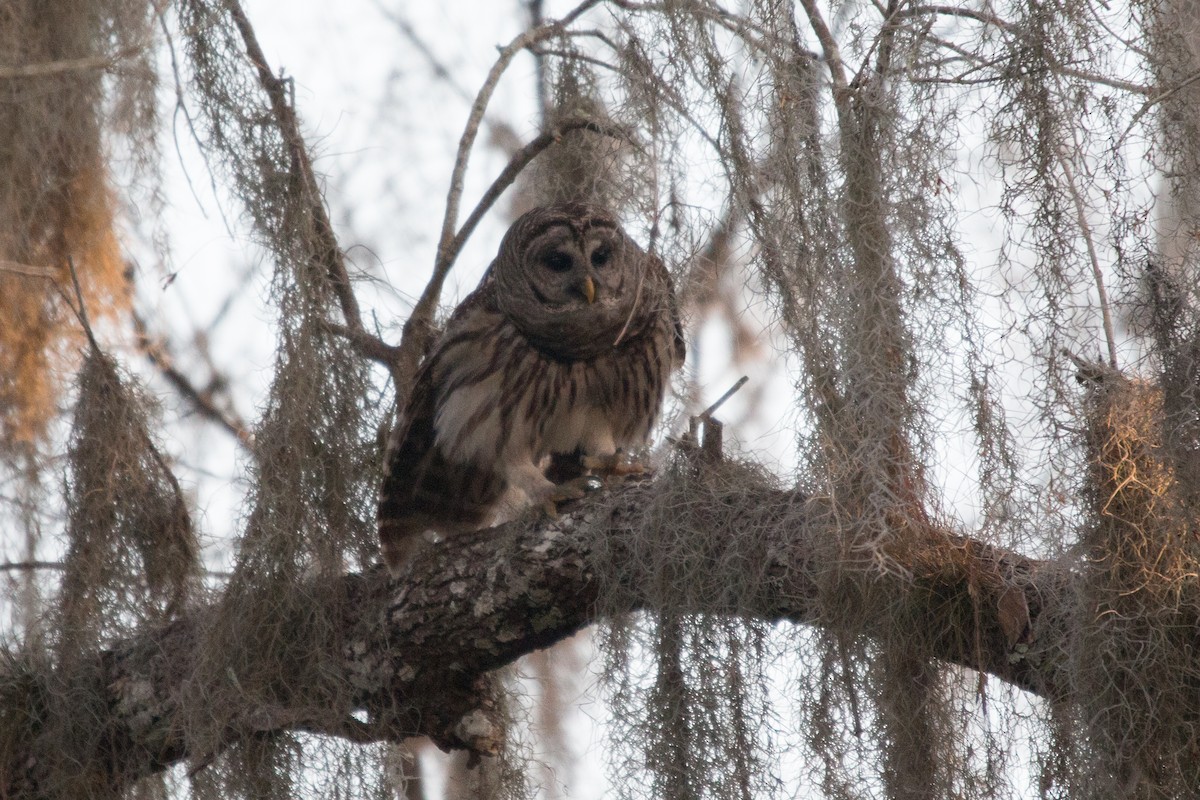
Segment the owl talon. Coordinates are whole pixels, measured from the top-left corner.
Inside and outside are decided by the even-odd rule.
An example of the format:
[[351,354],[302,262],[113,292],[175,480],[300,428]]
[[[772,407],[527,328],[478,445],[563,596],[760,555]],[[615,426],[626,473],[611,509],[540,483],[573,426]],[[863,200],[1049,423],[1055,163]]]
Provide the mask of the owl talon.
[[558,514],[558,504],[581,499],[603,488],[603,483],[601,479],[595,476],[585,475],[557,484],[549,493],[543,503],[543,509],[549,518],[556,518]]
[[647,471],[646,465],[634,460],[627,460],[625,454],[619,452],[611,454],[597,456],[589,455],[584,455],[581,459],[582,466],[589,471],[608,476],[620,477],[632,475],[640,475]]

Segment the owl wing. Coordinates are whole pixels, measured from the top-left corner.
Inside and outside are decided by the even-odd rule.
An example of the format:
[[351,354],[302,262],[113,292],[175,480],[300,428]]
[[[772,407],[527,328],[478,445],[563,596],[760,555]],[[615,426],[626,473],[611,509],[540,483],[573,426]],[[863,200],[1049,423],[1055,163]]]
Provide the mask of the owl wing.
[[457,357],[464,335],[477,335],[489,322],[480,316],[496,316],[491,299],[492,287],[488,280],[458,306],[437,345],[419,368],[410,397],[401,412],[386,449],[378,509],[378,530],[385,563],[395,573],[411,559],[426,530],[447,534],[482,526],[507,487],[503,474],[487,463],[459,463],[449,460],[438,446],[436,423],[440,399],[445,395],[443,383],[455,373],[447,361]]

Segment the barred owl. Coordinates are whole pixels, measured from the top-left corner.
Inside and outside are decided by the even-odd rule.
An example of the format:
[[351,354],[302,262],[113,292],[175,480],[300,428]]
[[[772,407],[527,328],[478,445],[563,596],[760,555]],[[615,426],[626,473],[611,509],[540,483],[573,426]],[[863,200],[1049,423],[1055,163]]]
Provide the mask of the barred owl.
[[512,224],[478,288],[459,305],[416,375],[414,387],[388,443],[378,511],[380,540],[385,561],[394,574],[404,570],[428,531],[444,535],[485,527],[516,507],[559,499],[560,488],[546,474],[547,463],[556,455],[580,454],[595,464],[646,441],[661,405],[670,373],[682,365],[685,353],[676,302],[667,270],[660,260],[641,251],[606,209],[579,203],[533,209]]

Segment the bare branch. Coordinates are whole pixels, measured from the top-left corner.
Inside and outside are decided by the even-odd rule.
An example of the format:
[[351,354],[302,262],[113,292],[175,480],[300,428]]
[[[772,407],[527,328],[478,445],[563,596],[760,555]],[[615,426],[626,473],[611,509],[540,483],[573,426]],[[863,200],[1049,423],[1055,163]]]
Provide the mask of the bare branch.
[[249,428],[236,412],[221,408],[217,403],[212,391],[199,389],[175,364],[174,360],[162,342],[152,339],[145,321],[135,312],[132,316],[139,347],[151,364],[157,367],[166,380],[187,400],[197,412],[231,434],[241,445],[249,449],[254,436]]
[[[455,235],[447,252],[446,268],[442,273],[443,280],[467,240],[483,217],[534,158],[567,135],[586,130],[597,134],[630,141],[632,136],[624,129],[581,118],[564,120],[551,130],[545,131],[515,153],[506,166],[484,193],[466,221]],[[411,333],[417,327],[412,321],[421,306],[419,302],[404,328],[404,336],[401,346],[392,346],[363,329],[329,323],[325,326],[329,331],[348,340],[362,355],[388,367],[401,397],[408,393],[407,383],[415,372],[416,364],[428,341],[428,332],[418,335]],[[424,319],[424,326],[432,325],[432,304]],[[434,282],[432,278],[422,299],[429,295]]]
[[456,80],[451,70],[434,52],[409,21],[377,0],[374,4],[377,11],[394,24],[409,43],[426,62],[435,77],[450,87],[457,96],[467,102],[471,102],[473,98],[469,90]]
[[100,70],[106,71],[114,69],[123,61],[139,54],[143,48],[133,48],[124,50],[112,56],[103,56],[64,60],[19,66],[7,67],[0,66],[0,80],[7,80],[48,76],[72,72],[80,72]]
[[1146,100],[1131,119],[1125,130],[1119,138],[1115,147],[1121,146],[1140,120],[1153,108],[1194,83],[1200,80],[1200,70],[1171,87]]
[[1088,82],[1139,95],[1150,95],[1154,89],[1147,85],[1129,82],[1064,65],[1051,65],[1051,71],[1064,76],[1076,78]]
[[56,271],[50,267],[37,266],[25,264],[9,260],[4,260],[0,259],[0,271],[25,277],[54,280],[56,277]]
[[6,562],[0,563],[0,571],[10,572],[14,571],[27,572],[39,570],[64,570],[67,566],[62,562],[54,561],[50,561],[30,560],[32,561],[10,562]]
[[826,63],[830,72],[834,90],[834,98],[840,109],[843,102],[845,93],[849,87],[841,54],[835,38],[816,6],[815,0],[801,0],[801,4],[804,9],[823,51],[823,59]]
[[965,7],[941,5],[918,5],[899,10],[898,18],[902,18],[934,14],[932,15],[950,16],[968,19],[997,28],[1006,32],[1010,31],[1013,26],[999,16],[977,9]]
[[729,399],[749,381],[749,376],[742,376],[735,384],[701,413],[699,417],[706,420],[711,419],[713,414]]
[[326,329],[335,335],[345,338],[361,355],[387,367],[392,368],[397,361],[401,348],[389,344],[364,330],[358,330],[345,326],[332,323],[325,323]]
[[[897,19],[928,15],[948,16],[971,20],[998,29],[1010,37],[1018,32],[1013,25],[997,15],[971,8],[940,5],[921,5],[899,9]],[[1061,64],[1051,64],[1050,68],[1054,73],[1083,80],[1133,94],[1148,95],[1153,90],[1147,85],[1135,83]],[[976,54],[936,36],[924,33],[926,39],[953,50],[977,63],[983,63],[989,66],[1008,62],[982,61]],[[964,83],[962,80],[938,81],[944,83]],[[991,81],[977,81],[971,83],[983,83]]]
[[68,255],[67,260],[68,269],[78,307],[71,303],[68,297],[64,293],[64,298],[78,319],[86,335],[88,341],[92,349],[98,351],[99,347],[88,318],[85,302],[73,258]]
[[453,233],[456,226],[466,170],[478,131],[480,122],[501,77],[514,57],[521,51],[557,34],[581,14],[599,2],[599,0],[586,0],[562,20],[549,22],[520,34],[503,48],[476,97],[460,140],[450,184],[435,266],[434,276],[414,311],[414,317],[420,312],[432,290],[433,297],[430,305],[435,304],[442,284],[454,258]]
[[[1118,369],[1118,363],[1114,328],[1110,304],[1091,226],[1087,218],[1087,210],[1072,168],[1066,156],[1059,147],[1056,151],[1057,159],[1061,168],[1076,211],[1077,222],[1085,243],[1099,302],[1103,328],[1107,346],[1109,365],[1114,370]],[[1076,153],[1081,151],[1076,141],[1075,145]]]

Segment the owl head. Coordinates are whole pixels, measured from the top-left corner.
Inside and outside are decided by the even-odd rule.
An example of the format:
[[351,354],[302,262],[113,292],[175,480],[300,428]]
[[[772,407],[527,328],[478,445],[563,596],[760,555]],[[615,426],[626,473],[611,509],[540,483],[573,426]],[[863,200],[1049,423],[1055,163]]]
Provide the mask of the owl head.
[[497,287],[496,300],[501,311],[538,348],[562,358],[588,358],[613,347],[623,333],[636,332],[648,316],[646,305],[649,258],[624,232],[610,211],[579,202],[532,209],[517,220],[504,238],[491,271]]

